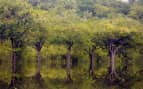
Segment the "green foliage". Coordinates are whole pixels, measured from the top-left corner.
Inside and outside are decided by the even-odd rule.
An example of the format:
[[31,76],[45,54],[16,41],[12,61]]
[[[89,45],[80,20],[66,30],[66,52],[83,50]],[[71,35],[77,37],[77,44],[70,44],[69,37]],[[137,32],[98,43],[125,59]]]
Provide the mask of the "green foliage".
[[129,16],[140,21],[143,21],[143,16],[142,12],[143,14],[143,9],[141,8],[143,8],[142,4],[134,4],[136,5],[132,6],[130,12],[129,11]]
[[[143,33],[142,35],[143,28],[142,24],[143,18],[143,5],[142,0],[134,1],[136,2],[128,3],[122,2],[118,0],[26,0],[0,0],[0,88],[4,89],[10,83],[12,74],[11,72],[12,62],[11,58],[12,54],[12,51],[19,53],[20,57],[17,58],[18,63],[21,73],[17,75],[21,77],[20,83],[17,84],[15,89],[142,89],[143,77],[142,78],[143,70],[143,62],[142,58],[143,48]],[[120,47],[115,56],[115,66],[120,78],[115,85],[108,86],[105,80],[108,74],[109,60],[109,43],[112,41],[114,47]],[[69,83],[66,82],[66,54],[68,46],[72,46],[71,57],[71,65],[72,63],[71,72],[73,82]],[[36,50],[37,45],[40,45],[41,59],[41,69],[42,81],[36,81],[34,77],[36,70]],[[94,70],[95,78],[90,77],[88,71],[90,62],[89,57],[89,52],[90,54],[94,48]],[[13,39],[16,45],[17,46],[13,46],[12,41]]]
[[10,67],[11,69],[11,63],[10,65],[11,60],[7,60],[11,58],[11,53],[10,42],[8,41],[5,42],[0,44],[0,50],[1,48],[0,53],[0,70],[1,68],[0,77],[1,77],[0,80],[5,82],[9,82],[10,80],[11,72]]

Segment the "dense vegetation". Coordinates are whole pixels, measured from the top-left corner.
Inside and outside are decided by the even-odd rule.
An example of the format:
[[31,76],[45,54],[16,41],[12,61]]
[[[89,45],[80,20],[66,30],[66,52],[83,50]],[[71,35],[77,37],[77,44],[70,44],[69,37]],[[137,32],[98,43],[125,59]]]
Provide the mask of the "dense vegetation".
[[118,0],[0,0],[0,89],[143,89],[143,32],[143,0],[129,0],[129,2],[125,2]]

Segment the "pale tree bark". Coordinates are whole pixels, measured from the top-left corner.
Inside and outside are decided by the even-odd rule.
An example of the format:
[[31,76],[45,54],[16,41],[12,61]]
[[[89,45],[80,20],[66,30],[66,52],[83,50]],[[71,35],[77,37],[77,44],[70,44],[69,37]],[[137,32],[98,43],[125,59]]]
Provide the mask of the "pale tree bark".
[[115,65],[115,59],[116,53],[119,47],[117,47],[111,43],[110,42],[109,50],[110,60],[109,73],[109,77],[110,83],[112,83],[116,80],[117,76]]
[[72,44],[70,44],[67,49],[67,56],[66,54],[67,62],[66,70],[67,72],[67,82],[71,82],[72,81],[71,74],[71,52]]

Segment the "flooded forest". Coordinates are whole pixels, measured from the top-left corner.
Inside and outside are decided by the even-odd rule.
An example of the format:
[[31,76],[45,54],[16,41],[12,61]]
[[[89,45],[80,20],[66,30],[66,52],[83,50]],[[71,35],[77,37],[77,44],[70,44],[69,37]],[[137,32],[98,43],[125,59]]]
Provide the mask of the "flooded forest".
[[0,0],[0,89],[143,89],[143,0]]

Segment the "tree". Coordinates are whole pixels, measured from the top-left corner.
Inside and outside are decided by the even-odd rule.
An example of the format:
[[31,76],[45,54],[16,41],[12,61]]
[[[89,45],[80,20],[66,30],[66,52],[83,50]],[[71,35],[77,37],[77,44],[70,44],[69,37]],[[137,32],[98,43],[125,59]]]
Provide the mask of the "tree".
[[67,24],[65,28],[63,24],[63,27],[61,24],[59,29],[58,27],[54,32],[55,34],[52,41],[50,42],[52,43],[60,45],[65,45],[67,50],[66,59],[66,68],[67,78],[67,82],[71,82],[72,81],[71,72],[71,64],[72,66],[71,61],[72,50],[73,46],[74,46],[78,44],[80,44],[80,38],[81,40],[80,35],[80,31],[76,29],[75,25],[73,24],[69,24],[68,26]]
[[24,2],[22,5],[20,1],[19,1],[14,4],[10,2],[12,1],[6,1],[2,0],[1,2],[0,0],[0,4],[3,6],[0,8],[1,10],[1,18],[0,18],[2,22],[1,29],[0,28],[1,35],[1,39],[9,39],[11,41],[12,53],[12,75],[11,84],[9,85],[14,86],[18,77],[17,76],[18,71],[20,70],[18,64],[19,66],[18,62],[20,58],[20,51],[22,50],[20,50],[23,44],[23,36],[28,29],[27,29],[29,25],[29,23],[31,23],[29,19],[31,19],[30,12],[29,14],[27,9],[26,11],[26,8],[30,8],[30,7],[24,0]]
[[138,20],[142,22],[143,20],[143,8],[142,4],[136,4],[132,5],[132,7],[130,9],[129,16],[134,19]]
[[[34,32],[32,36],[33,36],[34,39],[31,39],[34,41],[33,44],[34,45],[37,52],[37,58],[36,63],[37,61],[36,74],[35,75],[37,80],[40,80],[41,78],[41,72],[40,74],[41,66],[41,56],[40,52],[46,40],[47,35],[48,35],[46,30],[44,29],[46,28],[38,27],[36,25],[36,30],[35,28],[36,32],[32,31]],[[37,29],[38,29],[38,30],[37,31]]]
[[116,71],[116,64],[115,66],[116,55],[119,55],[119,50],[123,50],[124,48],[122,47],[129,46],[129,42],[128,44],[129,40],[128,42],[129,38],[128,34],[129,33],[116,31],[114,32],[115,31],[108,33],[104,33],[106,34],[106,38],[105,39],[107,40],[104,40],[106,44],[107,48],[109,52],[109,58],[110,56],[109,60],[110,59],[109,71],[108,78],[111,84],[112,84],[116,81],[118,81],[116,80],[120,77],[119,76]]
[[47,13],[43,11],[39,10],[33,10],[32,13],[33,20],[31,21],[33,21],[30,27],[29,28],[30,30],[26,33],[25,38],[25,42],[30,45],[34,46],[35,50],[36,48],[37,55],[36,64],[37,62],[36,68],[36,72],[35,76],[37,80],[41,80],[41,71],[40,73],[41,69],[41,55],[40,53],[43,46],[46,41],[47,43],[48,35],[49,37],[48,32],[48,30],[46,26],[47,25],[46,23],[48,19],[45,19]]
[[83,37],[84,37],[82,42],[84,50],[86,51],[89,57],[89,63],[90,61],[89,66],[89,75],[93,77],[94,78],[96,78],[94,71],[95,69],[95,52],[97,48],[102,48],[103,47],[103,43],[101,39],[102,39],[102,34],[99,32],[100,33],[96,32],[95,32],[91,30],[89,31],[91,32],[85,31]]

